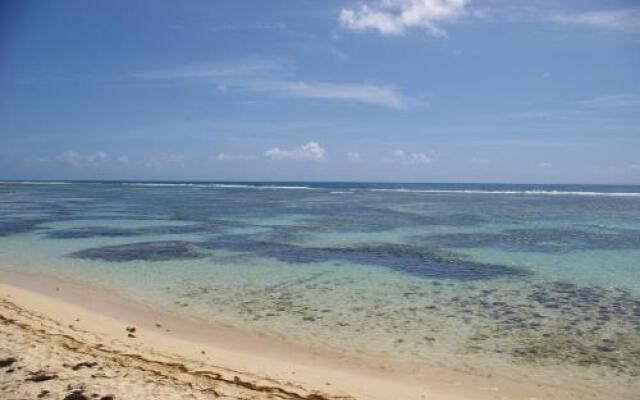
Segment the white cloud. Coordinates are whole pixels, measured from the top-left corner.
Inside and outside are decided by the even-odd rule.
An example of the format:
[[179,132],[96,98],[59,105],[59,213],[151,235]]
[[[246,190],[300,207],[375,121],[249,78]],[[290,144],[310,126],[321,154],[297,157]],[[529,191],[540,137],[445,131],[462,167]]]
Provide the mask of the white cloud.
[[566,10],[538,7],[534,5],[512,6],[507,3],[485,6],[471,6],[471,0],[379,0],[362,3],[359,7],[342,9],[338,18],[343,27],[356,31],[375,31],[384,36],[402,35],[412,28],[420,28],[428,30],[433,36],[439,37],[446,36],[446,31],[439,26],[447,23],[463,23],[504,21],[512,23],[546,23],[633,32],[640,31],[640,8],[597,10],[586,11]]
[[348,152],[346,156],[348,161],[354,163],[358,163],[363,161],[363,159],[359,152]]
[[168,154],[164,153],[158,153],[147,157],[143,163],[144,167],[152,169],[179,168],[184,168],[186,165],[186,158],[183,154],[179,153]]
[[456,18],[452,18],[449,22],[460,22],[464,23],[483,22],[536,23],[544,23],[557,24],[566,26],[583,27],[631,32],[640,31],[640,8],[597,10],[584,11],[535,6],[536,5],[511,6],[507,3],[486,6],[466,7]]
[[130,161],[128,157],[126,156],[120,156],[116,158],[116,162],[121,165],[123,166],[127,166],[130,165]]
[[548,168],[552,166],[552,164],[548,162],[543,162],[545,161],[541,162],[537,165],[541,168]]
[[633,30],[640,29],[640,9],[627,9],[623,10],[592,11],[579,13],[560,13],[551,15],[547,18],[553,22],[570,25],[579,25],[602,28],[621,30]]
[[219,153],[209,157],[209,161],[216,161],[220,162],[229,161],[237,161],[235,160],[246,161],[254,160],[258,157],[252,154],[235,154]]
[[478,157],[474,157],[469,161],[473,164],[478,165],[486,165],[484,166],[491,164],[491,160],[487,158]]
[[616,95],[608,95],[595,97],[591,99],[580,102],[581,105],[589,108],[606,109],[635,108],[640,107],[640,95],[634,94],[620,94]]
[[545,79],[550,79],[552,78],[552,74],[550,72],[546,72],[542,74],[542,78]]
[[392,152],[391,161],[396,161],[406,165],[425,165],[430,164],[434,161],[432,157],[422,152],[414,153],[409,153],[399,149]]
[[75,168],[89,168],[93,169],[100,168],[110,168],[125,167],[129,165],[128,157],[124,156],[113,158],[103,151],[99,151],[95,153],[85,154],[79,153],[72,150],[68,150],[53,156],[48,156],[36,158],[32,158],[27,161],[42,164],[59,164]]
[[105,162],[108,158],[106,153],[100,151],[94,154],[86,155],[82,155],[73,151],[68,150],[60,154],[54,158],[55,161],[75,167],[96,166]]
[[446,36],[446,32],[436,24],[453,20],[461,16],[470,0],[381,0],[370,6],[362,3],[358,9],[342,9],[339,18],[342,25],[349,29],[359,31],[374,30],[383,35],[402,35],[410,28],[420,28],[427,29],[433,36],[440,37]]
[[256,80],[244,82],[241,86],[246,89],[259,92],[271,93],[278,96],[332,100],[337,100],[357,102],[388,107],[398,109],[402,109],[408,106],[408,100],[398,92],[396,88],[392,86],[385,86],[369,84],[321,82],[285,80],[266,79],[264,80]]
[[295,79],[291,77],[294,67],[292,63],[279,59],[247,59],[226,62],[195,65],[161,71],[153,71],[131,75],[136,79],[155,80],[176,80],[200,82],[204,81],[216,86],[220,90],[225,91],[231,89],[269,94],[274,96],[283,97],[317,99],[354,102],[381,106],[398,109],[407,108],[412,101],[403,95],[392,85],[383,85],[367,83],[337,82],[329,82]]
[[630,167],[628,168],[634,171],[640,171],[640,164],[631,164],[627,167]]
[[243,77],[269,76],[292,68],[292,64],[285,60],[274,58],[250,58],[226,62],[216,62],[206,63],[184,66],[177,68],[143,72],[130,75],[135,78],[154,80],[159,79],[198,79],[207,78],[216,80]]
[[285,160],[308,161],[321,161],[325,159],[325,149],[316,142],[312,141],[292,149],[281,149],[278,147],[274,147],[269,149],[264,152],[264,157],[275,160]]

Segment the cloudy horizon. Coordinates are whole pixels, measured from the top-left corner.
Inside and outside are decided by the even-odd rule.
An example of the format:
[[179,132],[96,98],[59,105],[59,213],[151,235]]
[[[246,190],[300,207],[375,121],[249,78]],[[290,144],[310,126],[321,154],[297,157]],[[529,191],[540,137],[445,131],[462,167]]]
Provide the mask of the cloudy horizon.
[[0,69],[0,179],[95,179],[387,181],[420,182],[640,183],[640,24],[640,8],[634,1],[559,1],[453,0],[291,1],[215,3],[197,1],[178,7],[169,2],[86,2],[69,0],[34,2],[4,1]]

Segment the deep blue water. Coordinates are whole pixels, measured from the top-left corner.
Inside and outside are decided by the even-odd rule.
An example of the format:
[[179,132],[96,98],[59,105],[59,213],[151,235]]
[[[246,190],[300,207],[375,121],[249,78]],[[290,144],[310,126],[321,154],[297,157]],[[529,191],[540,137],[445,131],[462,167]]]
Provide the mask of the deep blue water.
[[0,183],[15,184],[55,184],[60,183],[122,185],[134,184],[159,185],[199,185],[236,187],[277,188],[306,188],[344,190],[393,189],[436,191],[515,192],[531,193],[540,192],[555,192],[580,194],[585,193],[607,193],[640,194],[640,185],[580,184],[523,184],[501,183],[413,183],[391,182],[316,182],[294,181],[272,181],[268,182],[252,181],[139,181],[132,180],[124,181],[76,181],[70,180],[48,181],[31,181],[18,180],[14,181],[0,181]]

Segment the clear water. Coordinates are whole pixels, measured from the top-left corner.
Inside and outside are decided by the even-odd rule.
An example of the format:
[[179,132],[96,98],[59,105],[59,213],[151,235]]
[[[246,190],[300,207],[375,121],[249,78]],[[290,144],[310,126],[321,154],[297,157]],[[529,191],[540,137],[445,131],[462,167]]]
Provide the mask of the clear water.
[[29,272],[107,288],[122,295],[187,317],[216,321],[354,355],[376,355],[388,360],[408,360],[480,371],[489,367],[509,371],[515,366],[537,371],[562,371],[573,376],[623,382],[631,388],[640,373],[640,186],[295,183],[119,182],[1,182],[0,187],[0,259]]

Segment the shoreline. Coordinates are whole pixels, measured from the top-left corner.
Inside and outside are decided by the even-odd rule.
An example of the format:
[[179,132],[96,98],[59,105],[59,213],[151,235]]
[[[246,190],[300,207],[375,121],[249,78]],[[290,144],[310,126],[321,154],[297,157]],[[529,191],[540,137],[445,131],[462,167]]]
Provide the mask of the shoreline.
[[[218,395],[226,390],[232,397],[237,390],[252,390],[252,398],[270,398],[274,391],[280,393],[280,398],[337,399],[432,399],[436,400],[489,399],[578,399],[588,397],[599,398],[588,388],[567,388],[541,384],[533,380],[516,381],[499,377],[483,377],[436,367],[422,367],[419,375],[382,365],[377,366],[373,361],[357,360],[281,342],[274,338],[254,335],[228,327],[199,324],[105,298],[105,293],[83,293],[68,282],[58,282],[40,277],[10,271],[1,268],[0,293],[2,323],[11,325],[24,336],[35,335],[45,344],[62,335],[83,344],[97,360],[125,354],[130,357],[121,362],[127,368],[146,371],[153,375],[171,363],[173,370],[168,373],[181,384],[200,379],[203,370],[220,378],[204,384],[197,390],[201,395],[214,387],[229,386],[225,389],[217,389]],[[601,390],[603,398],[626,398]],[[3,347],[11,348],[11,339],[2,335]],[[254,388],[269,388],[266,394]],[[127,331],[128,327],[135,327],[134,334]]]

